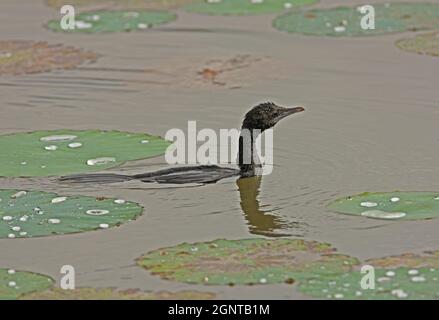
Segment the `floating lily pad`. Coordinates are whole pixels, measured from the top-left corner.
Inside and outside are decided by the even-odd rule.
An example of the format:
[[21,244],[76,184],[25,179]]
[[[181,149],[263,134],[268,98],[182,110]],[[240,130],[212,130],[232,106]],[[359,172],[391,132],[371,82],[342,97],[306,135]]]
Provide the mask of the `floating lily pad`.
[[274,22],[274,27],[282,31],[311,35],[326,36],[367,36],[380,35],[389,33],[424,30],[439,28],[439,5],[435,4],[397,3],[392,4],[374,4],[375,12],[375,30],[364,30],[361,26],[361,18],[366,15],[360,12],[358,7],[339,7],[331,9],[319,9],[302,12],[292,12],[277,18]]
[[48,5],[57,9],[61,8],[64,5],[71,5],[77,8],[94,8],[98,7],[100,8],[123,9],[142,9],[159,10],[177,8],[183,5],[190,3],[204,1],[202,0],[45,0]]
[[354,271],[344,274],[340,274],[333,277],[322,277],[306,279],[299,284],[299,291],[312,297],[332,299],[377,299],[381,300],[406,299],[439,299],[439,269],[429,268],[425,268],[413,269],[401,267],[393,270],[379,269],[375,269],[375,289],[367,289],[363,290],[361,287],[361,280],[365,275],[358,271]]
[[439,251],[429,251],[422,254],[409,253],[381,258],[373,259],[368,260],[367,263],[375,267],[386,268],[396,268],[400,267],[417,268],[432,268],[439,269]]
[[72,69],[81,64],[88,62],[94,62],[99,56],[92,52],[68,46],[64,46],[59,44],[50,44],[44,42],[13,40],[14,41],[0,41],[0,75],[15,75],[36,73],[45,72],[62,69]]
[[34,273],[21,271],[16,271],[12,269],[0,269],[0,300],[8,300],[17,299],[20,295],[39,291],[43,291],[51,287],[55,282],[49,277]]
[[72,33],[73,32],[89,33],[106,32],[116,32],[142,30],[150,28],[154,26],[175,20],[176,16],[172,13],[164,11],[151,11],[139,10],[135,11],[102,11],[86,12],[75,15],[75,29],[62,30],[59,20],[53,20],[48,23],[48,28],[55,31],[66,32]]
[[39,131],[28,133],[19,133],[0,136],[0,176],[12,177],[27,176],[46,176],[78,173],[92,171],[97,171],[117,166],[126,161],[153,157],[164,153],[170,143],[158,137],[145,134],[113,131],[83,131],[59,130],[57,131]]
[[213,293],[197,291],[185,291],[169,292],[165,291],[155,292],[147,292],[136,289],[125,289],[125,290],[113,288],[78,288],[74,290],[65,290],[58,288],[50,288],[52,289],[41,292],[36,292],[20,296],[20,300],[209,300],[213,299],[217,296]]
[[[37,191],[0,190],[0,238],[7,238],[11,239],[35,237],[66,234],[82,232],[100,229],[105,229],[113,227],[134,219],[142,213],[143,209],[138,204],[130,202],[118,203],[113,199],[105,199],[81,196],[71,196],[61,197],[56,194]],[[94,214],[99,211],[102,214]]]
[[364,193],[354,196],[339,199],[329,204],[327,208],[340,213],[364,216],[370,218],[389,220],[416,220],[429,219],[439,217],[439,192],[391,192],[387,193]]
[[439,56],[439,31],[434,33],[430,33],[426,34],[418,35],[416,37],[403,39],[397,41],[396,46],[405,51],[434,56]]
[[227,0],[211,1],[207,0],[202,2],[190,4],[186,7],[187,11],[197,13],[217,15],[238,15],[261,14],[274,13],[281,12],[285,10],[305,5],[309,5],[317,2],[317,0],[258,0]]
[[172,280],[189,283],[198,283],[216,285],[254,284],[293,283],[298,279],[300,279],[315,275],[332,275],[347,272],[357,263],[356,259],[343,255],[337,254],[329,244],[312,241],[281,239],[272,240],[258,239],[247,239],[245,240],[217,240],[209,242],[190,244],[185,243],[172,247],[152,251],[138,259],[138,264],[164,279]]

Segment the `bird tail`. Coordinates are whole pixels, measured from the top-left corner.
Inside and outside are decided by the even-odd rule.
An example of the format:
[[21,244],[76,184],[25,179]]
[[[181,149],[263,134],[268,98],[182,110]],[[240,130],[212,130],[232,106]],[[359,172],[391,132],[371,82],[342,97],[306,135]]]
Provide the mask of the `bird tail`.
[[63,182],[76,183],[98,183],[96,184],[105,183],[113,183],[129,181],[135,179],[133,176],[118,174],[107,173],[109,174],[83,174],[64,176],[58,179]]

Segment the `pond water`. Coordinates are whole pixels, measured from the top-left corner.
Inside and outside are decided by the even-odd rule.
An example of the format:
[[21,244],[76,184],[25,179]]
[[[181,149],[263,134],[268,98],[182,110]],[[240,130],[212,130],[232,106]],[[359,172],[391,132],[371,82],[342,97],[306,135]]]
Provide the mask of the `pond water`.
[[[162,280],[135,266],[134,259],[148,251],[185,242],[210,241],[218,238],[239,239],[259,236],[276,237],[285,235],[330,243],[341,252],[363,259],[439,248],[439,219],[424,221],[389,221],[337,214],[325,208],[334,199],[367,191],[439,191],[438,134],[439,109],[437,90],[439,66],[435,57],[424,57],[399,51],[393,44],[402,35],[389,35],[364,39],[332,39],[286,34],[269,27],[274,15],[235,17],[206,16],[180,12],[175,22],[142,32],[95,35],[54,33],[41,27],[42,23],[57,17],[56,12],[39,1],[3,0],[0,15],[0,39],[36,39],[88,49],[103,55],[96,63],[83,65],[74,70],[19,76],[0,76],[0,133],[68,128],[76,130],[99,129],[144,132],[162,136],[171,128],[186,129],[188,120],[196,120],[198,128],[238,128],[246,111],[256,103],[272,100],[281,105],[305,105],[306,112],[281,122],[274,130],[274,169],[272,175],[240,180],[230,178],[208,186],[155,186],[133,181],[95,187],[60,184],[53,178],[0,178],[0,188],[54,192],[64,195],[81,195],[102,196],[136,202],[146,208],[143,216],[118,228],[82,234],[32,239],[1,239],[0,266],[42,273],[59,280],[61,265],[75,265],[77,286],[133,288],[165,290],[204,289],[202,285],[189,285]],[[253,287],[208,287],[226,298],[302,298],[295,287],[280,285]],[[220,73],[217,83],[200,79],[199,72],[216,60],[229,61],[240,55],[254,57],[245,66]],[[164,156],[153,159],[131,162],[109,171],[119,173],[139,173],[166,167]],[[322,0],[318,7],[326,7],[340,2]]]

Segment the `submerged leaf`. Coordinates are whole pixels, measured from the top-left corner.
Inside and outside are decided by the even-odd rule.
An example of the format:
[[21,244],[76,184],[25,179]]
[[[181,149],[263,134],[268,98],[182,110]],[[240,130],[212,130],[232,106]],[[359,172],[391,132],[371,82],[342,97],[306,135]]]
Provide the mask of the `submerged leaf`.
[[58,288],[51,288],[50,290],[42,291],[29,294],[25,294],[19,297],[20,300],[208,300],[213,299],[217,296],[213,293],[197,291],[179,291],[175,292],[161,291],[157,292],[149,291],[143,291],[139,289],[128,289],[106,288],[79,288],[72,290],[65,290]]
[[50,44],[46,42],[38,41],[12,40],[10,41],[0,41],[0,75],[14,75],[29,74],[52,71],[53,70],[65,70],[72,69],[86,62],[93,62],[97,60],[98,55],[92,52],[68,46],[57,44]]
[[434,32],[436,33],[431,33],[419,35],[411,38],[407,38],[396,41],[396,46],[405,51],[434,56],[439,56],[439,32]]
[[432,268],[439,269],[439,251],[428,251],[423,254],[407,253],[399,255],[385,257],[383,258],[371,259],[366,262],[371,265],[382,268],[396,268],[400,267],[419,268]]

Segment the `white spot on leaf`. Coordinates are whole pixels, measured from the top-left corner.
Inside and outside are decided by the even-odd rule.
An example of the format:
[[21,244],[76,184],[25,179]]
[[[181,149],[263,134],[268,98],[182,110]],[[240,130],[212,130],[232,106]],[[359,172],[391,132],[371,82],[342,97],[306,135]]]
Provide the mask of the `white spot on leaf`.
[[78,142],[74,142],[69,144],[68,143],[68,147],[73,149],[82,147],[82,143]]
[[91,159],[87,160],[87,165],[91,166],[100,165],[104,165],[109,163],[116,162],[116,159],[113,157],[101,157],[103,158],[99,158]]
[[361,213],[362,216],[365,216],[370,218],[381,219],[386,219],[390,220],[393,219],[397,219],[402,218],[406,216],[406,213],[400,212],[387,212],[379,210],[369,210]]
[[365,207],[374,207],[378,206],[378,203],[374,202],[366,201],[365,202],[361,202],[360,205],[360,206]]
[[77,136],[73,135],[50,135],[52,136],[47,136],[40,138],[40,141],[45,142],[56,142],[69,141],[73,140],[77,138]]
[[88,210],[87,209],[86,214],[90,215],[99,216],[108,214],[109,212],[108,210],[92,209],[93,210]]
[[15,199],[18,198],[19,198],[26,195],[28,193],[25,191],[20,191],[16,193],[11,196],[11,198]]
[[58,198],[54,198],[51,200],[51,204],[52,203],[54,204],[63,202],[67,200],[67,197],[56,197]]
[[47,150],[50,151],[54,151],[58,149],[59,148],[55,145],[49,145],[44,147],[46,151]]

